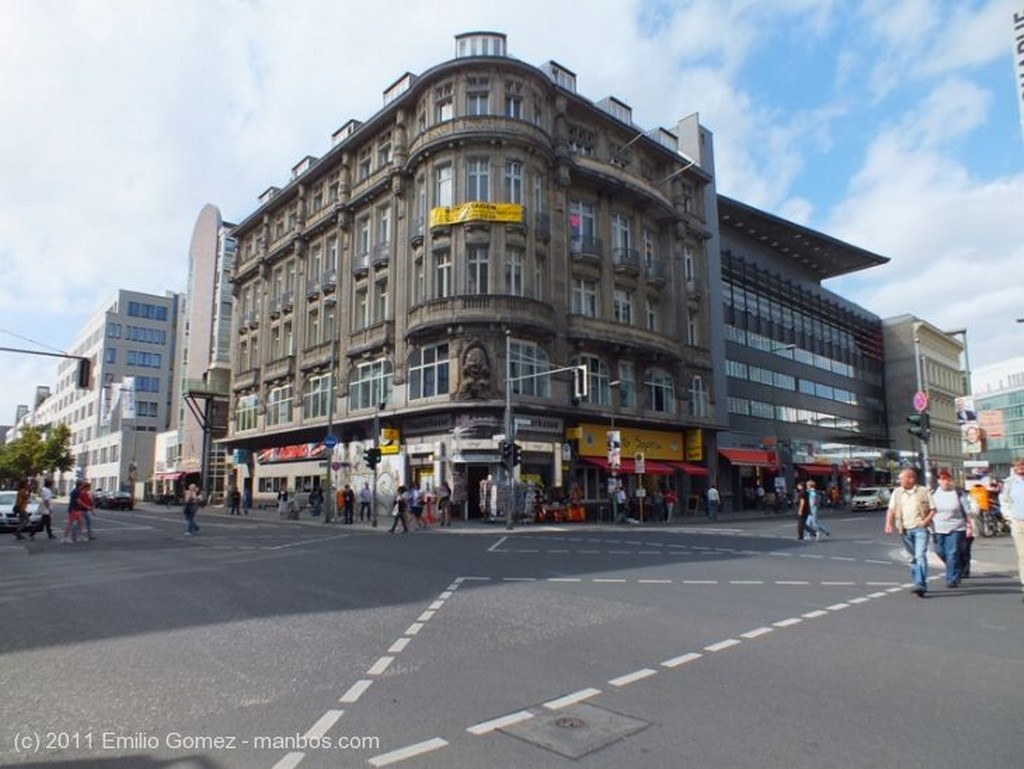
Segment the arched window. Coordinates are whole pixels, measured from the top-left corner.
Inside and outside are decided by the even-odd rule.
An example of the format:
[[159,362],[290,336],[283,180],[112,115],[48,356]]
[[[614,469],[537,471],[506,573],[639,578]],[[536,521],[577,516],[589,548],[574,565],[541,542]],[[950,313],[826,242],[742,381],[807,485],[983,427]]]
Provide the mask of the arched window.
[[536,376],[542,372],[546,372],[550,368],[548,354],[543,348],[533,343],[517,340],[510,340],[510,355],[511,393],[518,395],[527,395],[539,397],[550,397],[549,376]]
[[573,359],[573,365],[586,365],[589,374],[588,391],[588,397],[582,400],[588,403],[599,405],[611,405],[610,375],[608,367],[601,358],[590,355],[579,355]]
[[650,410],[667,413],[675,412],[675,400],[673,380],[668,372],[661,368],[653,367],[647,370],[644,383],[645,395],[645,407]]

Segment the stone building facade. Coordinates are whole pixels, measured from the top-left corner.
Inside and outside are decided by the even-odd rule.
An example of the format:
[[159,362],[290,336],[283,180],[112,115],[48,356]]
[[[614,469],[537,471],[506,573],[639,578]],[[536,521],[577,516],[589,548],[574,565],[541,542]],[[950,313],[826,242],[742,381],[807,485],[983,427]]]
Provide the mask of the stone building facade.
[[[431,486],[446,478],[471,515],[479,509],[478,488],[500,474],[497,435],[503,433],[506,401],[512,406],[523,459],[519,474],[548,488],[579,485],[587,501],[606,500],[606,430],[619,429],[625,458],[645,452],[647,483],[684,485],[701,477],[718,397],[713,384],[708,285],[718,281],[717,260],[708,258],[714,228],[705,202],[714,195],[711,137],[693,115],[672,129],[645,130],[634,125],[628,104],[612,97],[594,103],[576,92],[574,74],[554,61],[535,67],[507,55],[504,34],[474,33],[456,37],[456,57],[417,76],[407,72],[384,92],[384,107],[366,122],[350,121],[334,134],[329,152],[297,163],[286,186],[269,188],[232,233],[237,243],[229,446],[254,451],[253,491],[257,503],[284,485],[304,491],[323,482],[325,460],[330,460],[332,486],[376,480],[382,494],[400,482]],[[588,366],[587,396],[574,399],[571,373],[544,373],[575,365]],[[382,442],[385,458],[376,475],[365,466],[365,449]],[[338,440],[332,450],[322,445],[328,433]]]

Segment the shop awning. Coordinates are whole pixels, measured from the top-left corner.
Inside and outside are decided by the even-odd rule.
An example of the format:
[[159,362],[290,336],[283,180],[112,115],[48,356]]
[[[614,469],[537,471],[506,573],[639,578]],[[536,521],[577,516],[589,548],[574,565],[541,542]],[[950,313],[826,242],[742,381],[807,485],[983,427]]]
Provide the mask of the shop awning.
[[718,453],[730,461],[733,465],[742,466],[753,466],[773,468],[776,466],[774,453],[762,450],[721,448]]
[[153,476],[155,480],[164,481],[169,481],[177,480],[183,476],[185,472],[164,472],[162,473],[157,473]]
[[686,462],[664,461],[664,464],[670,467],[681,471],[688,475],[695,476],[706,476],[710,473],[705,467]]
[[799,470],[809,475],[830,476],[833,474],[833,469],[831,465],[821,464],[796,464],[795,467]]
[[[646,475],[670,475],[674,473],[674,469],[667,464],[659,461],[651,460],[646,460],[644,470]],[[581,457],[585,462],[598,467],[606,472],[610,472],[609,464],[606,458],[602,457]],[[633,459],[623,458],[618,473],[620,475],[631,475],[635,473],[635,463]]]

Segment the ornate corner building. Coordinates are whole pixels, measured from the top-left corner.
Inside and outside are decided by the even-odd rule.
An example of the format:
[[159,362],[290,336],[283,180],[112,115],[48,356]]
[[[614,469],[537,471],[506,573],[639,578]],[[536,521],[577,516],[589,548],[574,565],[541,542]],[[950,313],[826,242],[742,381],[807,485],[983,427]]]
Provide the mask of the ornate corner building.
[[[334,134],[329,152],[297,163],[287,186],[267,189],[256,208],[231,232],[236,242],[229,445],[256,456],[239,475],[259,500],[283,485],[302,490],[319,484],[326,458],[339,485],[374,477],[362,461],[364,448],[387,432],[382,482],[453,483],[456,496],[476,510],[478,482],[497,472],[506,397],[514,409],[517,440],[524,451],[520,473],[549,487],[579,485],[586,500],[605,500],[606,429],[621,430],[623,457],[646,452],[649,482],[684,484],[702,473],[715,413],[724,414],[724,395],[713,388],[709,285],[718,285],[717,259],[708,259],[715,231],[712,138],[693,115],[669,130],[637,128],[626,103],[612,97],[594,103],[576,92],[574,73],[552,61],[537,68],[509,56],[502,33],[472,33],[456,37],[456,57],[417,75],[406,73],[384,92],[384,107],[365,122],[351,120]],[[574,400],[571,374],[545,372],[583,363],[590,370],[586,397]],[[328,433],[338,438],[332,450],[322,445]]]

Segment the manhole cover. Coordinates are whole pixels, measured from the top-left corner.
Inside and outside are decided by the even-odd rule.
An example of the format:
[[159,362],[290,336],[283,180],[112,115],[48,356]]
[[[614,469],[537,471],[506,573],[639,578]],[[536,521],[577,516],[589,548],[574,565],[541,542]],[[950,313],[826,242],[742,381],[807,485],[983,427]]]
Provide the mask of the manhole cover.
[[576,729],[584,726],[584,722],[582,719],[574,717],[560,717],[554,722],[556,726],[567,729]]
[[557,712],[540,714],[533,718],[504,727],[501,731],[569,758],[578,758],[607,746],[612,743],[647,727],[648,723],[584,703],[576,705]]

